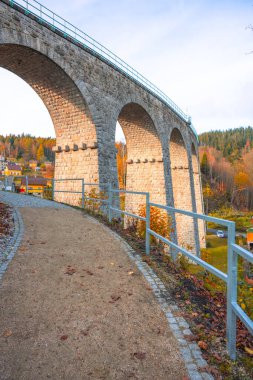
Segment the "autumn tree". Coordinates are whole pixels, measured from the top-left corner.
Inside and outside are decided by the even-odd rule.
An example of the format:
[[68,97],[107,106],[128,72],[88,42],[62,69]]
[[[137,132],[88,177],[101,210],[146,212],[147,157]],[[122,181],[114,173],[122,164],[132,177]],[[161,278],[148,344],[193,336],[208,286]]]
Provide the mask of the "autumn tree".
[[41,162],[45,159],[44,152],[44,148],[42,144],[41,143],[37,151],[37,159],[40,163]]
[[209,173],[209,165],[207,156],[206,152],[204,152],[201,162],[201,172],[206,175],[210,174]]
[[125,144],[122,142],[116,142],[115,145],[117,149],[117,164],[118,174],[119,188],[121,189],[125,189],[126,187],[126,163],[127,155],[126,144]]

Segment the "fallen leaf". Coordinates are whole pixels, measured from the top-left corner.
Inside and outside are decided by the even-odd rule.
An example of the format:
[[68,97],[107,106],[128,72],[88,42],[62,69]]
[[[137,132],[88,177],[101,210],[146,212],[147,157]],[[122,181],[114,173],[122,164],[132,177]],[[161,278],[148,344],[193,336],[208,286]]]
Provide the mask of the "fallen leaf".
[[12,335],[12,330],[8,329],[6,329],[3,334],[4,337],[8,337]]
[[214,353],[213,356],[216,360],[220,362],[221,360],[222,362],[222,360],[221,356],[216,353]]
[[186,340],[190,342],[195,341],[196,341],[198,337],[196,335],[190,334],[192,335],[186,335],[184,336]]
[[69,265],[66,269],[66,272],[63,274],[74,275],[72,274],[76,273],[76,269],[70,266]]
[[209,367],[209,373],[215,377],[215,379],[220,380],[222,380],[222,376],[221,378],[220,373],[216,368],[212,367]]
[[129,271],[128,274],[129,275],[133,275],[135,273],[133,271]]
[[114,303],[120,299],[122,297],[118,295],[112,295],[111,298],[112,300],[108,302],[110,303]]
[[63,341],[68,339],[68,335],[63,335],[60,337],[60,341],[61,339]]
[[208,366],[204,366],[202,367],[198,367],[199,372],[205,372],[209,373],[210,372],[210,368]]
[[207,343],[206,343],[203,341],[199,341],[198,344],[199,347],[204,350],[207,350],[208,346]]
[[144,360],[146,357],[146,353],[142,352],[135,352],[133,355],[134,357],[140,360]]
[[251,355],[253,355],[253,349],[251,349],[245,346],[244,349],[245,351]]
[[203,329],[205,326],[203,324],[199,324],[195,326],[199,329]]
[[88,329],[84,331],[83,329],[80,333],[84,336],[87,336],[88,334]]

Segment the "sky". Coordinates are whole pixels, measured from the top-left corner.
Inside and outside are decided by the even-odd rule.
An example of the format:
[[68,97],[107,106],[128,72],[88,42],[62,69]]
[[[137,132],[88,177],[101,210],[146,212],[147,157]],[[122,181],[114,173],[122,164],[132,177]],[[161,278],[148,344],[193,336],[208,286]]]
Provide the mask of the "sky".
[[[253,125],[252,91],[253,87],[253,32],[248,26],[253,24],[253,1],[243,0],[133,0],[53,0],[44,0],[43,4],[97,40],[132,66],[164,92],[185,112],[192,117],[192,122],[198,133],[212,130],[234,128],[241,126]],[[37,95],[24,81],[4,69],[0,69],[0,100],[1,104],[0,121],[0,134],[17,133],[29,133],[39,136],[54,136],[54,127],[45,106]]]

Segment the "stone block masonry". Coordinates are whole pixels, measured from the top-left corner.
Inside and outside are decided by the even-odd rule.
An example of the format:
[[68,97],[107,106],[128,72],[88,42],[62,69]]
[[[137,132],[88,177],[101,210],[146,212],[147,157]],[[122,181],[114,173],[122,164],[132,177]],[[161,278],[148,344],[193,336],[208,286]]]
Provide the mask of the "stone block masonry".
[[[56,155],[55,178],[84,178],[85,182],[111,183],[114,187],[118,187],[115,142],[116,123],[119,121],[126,137],[129,163],[127,173],[127,190],[150,191],[151,201],[200,212],[203,210],[196,137],[188,124],[184,121],[168,106],[143,87],[104,61],[38,22],[35,17],[30,17],[11,7],[1,0],[0,5],[0,66],[13,72],[27,82],[41,98],[50,113],[56,134]],[[186,217],[177,217],[175,221],[179,242],[194,245],[194,237],[199,237],[200,242],[204,245],[204,224],[196,223]],[[56,199],[63,202],[74,204],[78,201],[78,196],[73,194],[56,193]],[[126,206],[133,211],[138,210],[139,204],[132,199],[126,199]],[[59,189],[63,188],[64,184],[57,184]]]

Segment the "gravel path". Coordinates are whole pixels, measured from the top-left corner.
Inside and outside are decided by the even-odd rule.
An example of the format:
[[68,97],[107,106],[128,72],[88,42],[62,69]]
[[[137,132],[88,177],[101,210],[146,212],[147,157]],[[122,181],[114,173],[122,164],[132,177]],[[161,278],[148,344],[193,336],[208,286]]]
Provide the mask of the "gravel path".
[[0,191],[0,201],[19,208],[27,207],[36,208],[68,208],[68,206],[59,203],[33,196],[30,195],[20,194],[4,191]]
[[[213,379],[208,373],[198,373],[198,368],[207,366],[196,343],[188,343],[184,336],[191,334],[189,328],[170,298],[164,286],[149,267],[130,249],[128,245],[105,227],[82,212],[63,205],[29,196],[0,192],[0,200],[12,205],[17,216],[16,241],[12,243],[15,249],[10,254],[9,266],[2,279],[0,289],[0,379],[4,380],[85,379],[124,380],[128,379],[153,380],[190,380]],[[14,257],[17,245],[18,251]]]
[[99,225],[84,217],[82,213],[72,209],[40,209],[39,213],[34,209],[23,208],[21,212],[25,225],[25,234],[22,244],[4,276],[0,290],[1,335],[0,378],[16,380],[55,379],[182,379],[186,372],[174,337],[169,329],[166,319],[149,287],[124,252],[119,242],[105,232]]

